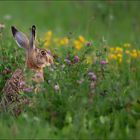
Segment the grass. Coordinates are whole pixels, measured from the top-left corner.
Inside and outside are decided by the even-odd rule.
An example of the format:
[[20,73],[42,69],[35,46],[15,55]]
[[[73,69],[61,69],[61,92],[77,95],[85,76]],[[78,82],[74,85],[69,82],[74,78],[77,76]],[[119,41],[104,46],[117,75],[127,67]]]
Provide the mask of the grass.
[[[59,1],[31,1],[27,2],[21,1],[0,1],[0,18],[6,27],[1,34],[0,39],[0,72],[2,73],[5,69],[9,69],[12,72],[18,68],[24,68],[25,61],[24,52],[23,50],[18,48],[13,39],[10,28],[11,25],[15,25],[24,32],[28,33],[29,27],[34,24],[37,26],[38,38],[42,38],[47,31],[51,30],[57,36],[62,37],[67,36],[71,32],[71,40],[76,40],[78,35],[83,35],[85,39],[94,42],[92,46],[88,47],[85,45],[81,50],[77,51],[73,48],[73,44],[71,43],[66,47],[60,47],[56,45],[52,45],[50,48],[58,57],[55,61],[55,66],[53,70],[46,68],[45,71],[45,82],[41,85],[46,89],[37,94],[28,93],[29,98],[34,101],[33,106],[29,107],[27,106],[20,116],[16,118],[8,113],[1,112],[0,117],[0,138],[11,138],[15,139],[22,138],[53,138],[60,139],[64,138],[81,139],[135,139],[139,139],[140,123],[140,87],[139,89],[140,79],[139,73],[140,67],[140,62],[138,57],[127,64],[127,57],[123,56],[124,57],[122,62],[112,61],[105,65],[100,65],[100,60],[104,60],[109,51],[109,48],[113,46],[121,46],[121,49],[124,43],[130,43],[133,49],[139,50],[140,23],[139,7],[140,3],[137,1],[133,2],[125,1],[92,1],[83,2],[79,1]],[[11,75],[11,72],[0,75],[0,89],[2,89],[6,81]],[[69,65],[65,60],[69,53],[70,55],[69,60],[72,61],[75,55],[79,55],[79,62]],[[93,81],[88,74],[90,70],[95,73],[97,77],[97,81]],[[87,63],[86,60],[88,56],[92,56],[92,61],[97,63]],[[5,17],[8,15],[12,17],[9,20]],[[59,89],[54,88],[59,84]]]

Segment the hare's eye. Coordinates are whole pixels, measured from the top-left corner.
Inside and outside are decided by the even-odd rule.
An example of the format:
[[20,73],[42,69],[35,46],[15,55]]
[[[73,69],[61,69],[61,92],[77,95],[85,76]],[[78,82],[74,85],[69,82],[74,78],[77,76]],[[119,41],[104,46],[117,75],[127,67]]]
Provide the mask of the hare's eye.
[[46,52],[42,50],[41,53],[42,56],[45,56],[46,54]]

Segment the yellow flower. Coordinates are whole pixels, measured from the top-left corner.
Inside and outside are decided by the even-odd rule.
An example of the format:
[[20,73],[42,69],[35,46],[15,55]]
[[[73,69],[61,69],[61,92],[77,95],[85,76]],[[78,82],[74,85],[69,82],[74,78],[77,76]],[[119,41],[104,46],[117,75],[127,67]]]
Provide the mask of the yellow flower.
[[137,51],[138,56],[140,56],[140,50]]
[[65,43],[63,39],[60,40],[60,45],[65,45]]
[[79,41],[82,43],[85,43],[85,38],[84,37],[80,35],[79,37]]
[[74,47],[78,50],[79,50],[83,47],[80,43],[79,45],[77,45]]
[[132,51],[133,53],[137,53],[136,49],[133,49]]
[[114,54],[110,54],[109,56],[109,60],[114,60],[112,59],[116,60],[117,58],[118,57]]
[[52,31],[50,29],[47,33],[47,36],[51,37],[52,35]]
[[44,44],[45,47],[49,47],[51,43],[49,42],[51,41],[46,41]]
[[131,57],[133,58],[137,58],[137,52],[131,52]]
[[116,47],[115,50],[116,53],[120,52],[121,54],[123,51],[124,50],[120,47]]
[[64,45],[67,45],[69,43],[69,39],[66,37],[64,37],[63,40],[64,41]]
[[81,43],[77,40],[75,40],[74,43],[74,45],[80,45]]
[[111,51],[112,53],[115,49],[112,47],[108,49]]
[[117,56],[118,58],[122,58],[122,54],[120,53],[118,53]]
[[61,39],[59,38],[54,38],[54,43],[57,45],[63,46],[68,44],[69,43],[69,39],[66,37],[62,38]]
[[52,31],[48,31],[45,35],[45,39],[48,40],[52,37]]
[[83,45],[80,41],[76,40],[74,42],[74,47],[78,50],[80,50],[83,46]]

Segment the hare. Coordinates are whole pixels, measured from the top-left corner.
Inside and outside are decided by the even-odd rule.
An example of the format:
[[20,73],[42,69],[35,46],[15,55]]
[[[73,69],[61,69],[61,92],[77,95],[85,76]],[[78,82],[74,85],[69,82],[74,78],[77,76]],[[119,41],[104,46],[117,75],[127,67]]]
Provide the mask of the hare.
[[[35,33],[36,27],[33,25],[31,29],[31,34],[29,40],[28,38],[25,34],[19,31],[13,26],[11,27],[12,33],[18,46],[24,48],[26,53],[26,64],[28,68],[34,70],[35,72],[34,81],[37,82],[38,85],[40,85],[39,83],[44,81],[43,70],[46,66],[49,66],[53,64],[53,57],[48,51],[44,49],[40,49],[36,47],[35,38]],[[32,88],[28,85],[26,83],[24,77],[23,70],[19,69],[17,69],[12,75],[10,79],[8,79],[2,91],[3,95],[4,95],[0,103],[0,110],[11,109],[12,113],[17,116],[21,113],[24,107],[25,106],[30,104],[31,102],[29,98],[27,97],[21,97],[19,93],[22,92],[28,92],[28,90],[32,90]],[[35,92],[37,91],[37,87],[36,86]]]
[[35,82],[39,83],[44,81],[43,69],[47,66],[49,66],[53,64],[53,57],[50,53],[50,52],[44,49],[38,48],[36,45],[35,41],[36,33],[36,28],[34,24],[31,28],[30,38],[28,40],[28,38],[25,34],[20,31],[18,31],[16,27],[12,26],[11,27],[12,33],[15,40],[19,47],[21,47],[25,49],[26,53],[26,62],[27,68],[31,69],[35,71],[35,75],[33,79]]
[[29,105],[30,101],[29,98],[28,98],[25,96],[21,97],[19,93],[27,90],[28,88],[29,87],[25,84],[23,72],[21,69],[17,69],[12,75],[10,79],[7,80],[5,85],[2,91],[3,95],[0,103],[0,110],[2,111],[6,111],[10,112],[16,116],[18,116],[22,111],[24,106]]

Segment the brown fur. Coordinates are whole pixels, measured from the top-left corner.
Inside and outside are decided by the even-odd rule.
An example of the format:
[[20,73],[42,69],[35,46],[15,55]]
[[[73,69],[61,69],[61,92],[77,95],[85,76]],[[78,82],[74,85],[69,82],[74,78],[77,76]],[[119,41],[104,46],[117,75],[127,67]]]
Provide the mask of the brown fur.
[[[29,40],[26,35],[23,33],[19,31],[13,26],[12,27],[12,32],[14,37],[16,41],[19,46],[25,48],[26,52],[26,64],[29,69],[33,69],[35,71],[35,75],[33,79],[37,82],[39,82],[44,81],[43,70],[46,66],[51,66],[49,65],[53,64],[53,57],[50,53],[49,54],[47,50],[36,47],[35,38],[35,31],[36,27],[32,25],[31,36]],[[39,74],[40,76],[40,77],[38,76]]]
[[27,105],[30,102],[28,98],[26,97],[19,96],[20,92],[22,92],[28,88],[26,84],[25,84],[23,72],[21,69],[17,69],[12,75],[10,79],[7,80],[5,85],[2,91],[3,95],[4,95],[0,103],[0,107],[2,110],[6,110],[10,108],[12,109],[8,110],[15,115],[18,116],[21,112],[23,110],[23,106]]

